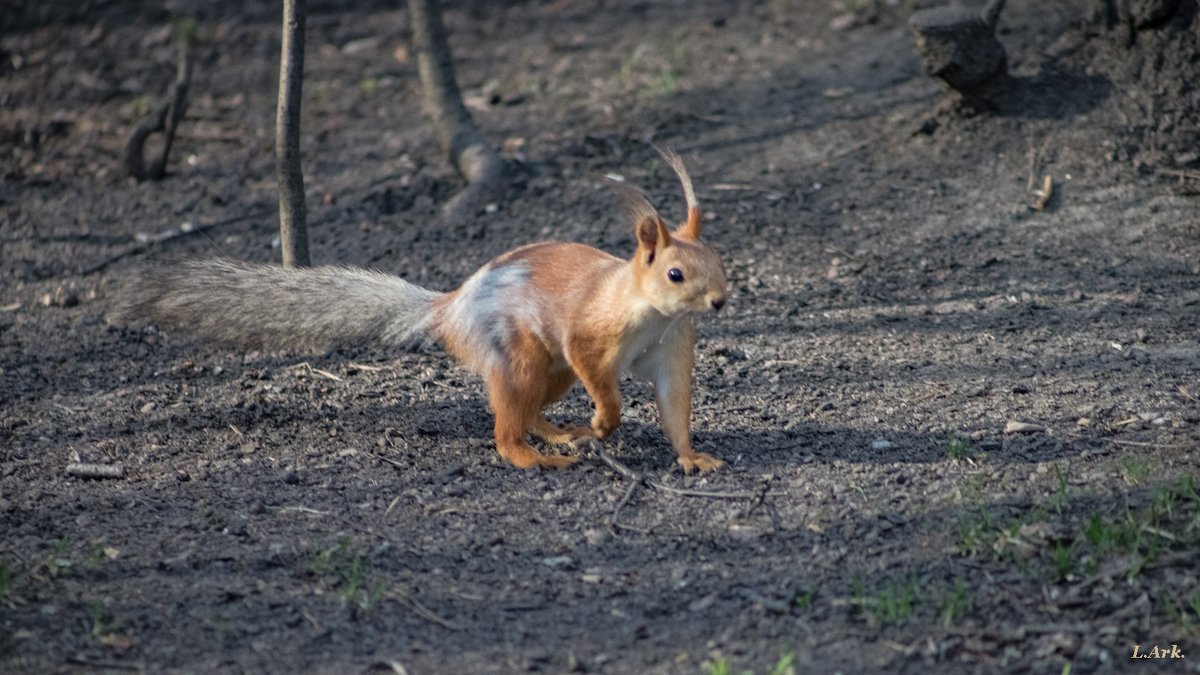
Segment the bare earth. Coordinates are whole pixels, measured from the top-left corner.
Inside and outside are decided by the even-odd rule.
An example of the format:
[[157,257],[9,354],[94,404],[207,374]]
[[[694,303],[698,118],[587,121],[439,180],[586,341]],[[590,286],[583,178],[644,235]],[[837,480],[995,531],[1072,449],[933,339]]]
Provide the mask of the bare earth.
[[[409,351],[249,352],[139,325],[109,325],[106,314],[147,268],[191,256],[276,261],[273,125],[278,29],[277,2],[202,3],[193,98],[165,181],[134,184],[116,170],[124,135],[173,77],[175,52],[166,12],[128,1],[32,4],[8,19],[0,50],[0,672],[220,672],[599,673],[800,672],[1127,672],[1200,672],[1200,342],[1200,254],[1195,171],[1146,163],[1147,137],[1123,88],[1098,70],[1081,23],[1085,2],[1012,1],[999,23],[1014,79],[990,111],[954,115],[940,86],[923,75],[907,31],[908,2],[453,2],[446,11],[461,82],[478,123],[517,168],[510,194],[472,221],[436,227],[437,210],[461,185],[428,133],[398,2],[311,2],[303,145],[314,261],[374,267],[436,289],[450,289],[495,254],[543,238],[585,242],[623,256],[633,249],[632,230],[602,176],[613,172],[646,189],[664,214],[682,217],[682,195],[648,142],[675,147],[689,163],[709,219],[707,238],[725,253],[733,291],[729,308],[700,326],[695,445],[729,462],[715,475],[680,474],[645,385],[628,382],[625,420],[606,449],[631,468],[670,487],[735,494],[730,499],[676,494],[631,482],[593,455],[562,473],[518,472],[496,456],[482,384],[431,347]],[[561,424],[586,420],[591,405],[578,387],[551,414]],[[67,473],[70,462],[124,465],[123,478],[85,479]],[[1186,659],[1132,664],[1131,653],[1174,644]],[[1030,210],[1045,174],[1055,183],[1045,211]],[[186,223],[201,232],[142,243]]]

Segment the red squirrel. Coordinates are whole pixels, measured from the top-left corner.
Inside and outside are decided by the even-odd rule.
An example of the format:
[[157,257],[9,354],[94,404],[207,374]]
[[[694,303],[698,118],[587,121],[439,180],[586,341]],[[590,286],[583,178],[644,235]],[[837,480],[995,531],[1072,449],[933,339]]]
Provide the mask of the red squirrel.
[[[310,346],[352,341],[403,344],[425,335],[437,338],[458,361],[484,378],[493,412],[496,450],[516,468],[562,468],[576,462],[578,457],[541,454],[526,442],[530,433],[552,444],[566,444],[581,438],[606,439],[618,425],[622,406],[618,381],[625,372],[652,382],[663,428],[685,472],[715,470],[724,462],[692,447],[690,433],[696,315],[720,310],[728,299],[727,278],[719,255],[701,241],[701,214],[690,177],[677,153],[659,150],[681,181],[687,204],[687,219],[670,230],[640,191],[625,187],[625,203],[634,220],[637,248],[628,261],[579,243],[543,242],[519,247],[488,262],[454,291],[442,293],[422,288],[397,277],[360,269],[334,266],[292,269],[222,260],[191,261],[152,272],[122,313],[125,317],[148,319],[231,342]],[[563,429],[546,420],[541,409],[560,399],[578,379],[596,405],[590,426]]]

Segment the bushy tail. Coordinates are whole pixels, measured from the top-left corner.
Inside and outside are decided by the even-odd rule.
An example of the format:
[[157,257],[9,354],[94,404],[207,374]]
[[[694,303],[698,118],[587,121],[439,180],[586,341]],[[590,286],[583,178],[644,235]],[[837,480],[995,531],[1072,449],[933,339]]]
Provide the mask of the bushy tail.
[[433,301],[442,294],[409,283],[398,277],[360,269],[334,266],[288,269],[277,266],[249,264],[222,259],[189,261],[155,270],[142,279],[116,313],[118,319],[147,321],[201,336],[241,345],[274,348],[327,348],[336,344],[361,343],[400,345],[422,338],[431,328]]

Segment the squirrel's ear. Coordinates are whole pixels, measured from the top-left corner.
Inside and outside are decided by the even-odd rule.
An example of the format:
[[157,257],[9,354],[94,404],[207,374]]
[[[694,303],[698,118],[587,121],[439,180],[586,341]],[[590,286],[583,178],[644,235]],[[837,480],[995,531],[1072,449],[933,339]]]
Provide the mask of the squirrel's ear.
[[664,222],[656,216],[647,216],[639,220],[636,229],[639,252],[643,254],[647,265],[652,263],[658,251],[667,247],[671,244],[670,236]]
[[635,224],[635,232],[638,242],[639,254],[643,254],[647,264],[652,263],[656,252],[670,245],[670,236],[665,224],[643,193],[634,187],[621,183],[613,183],[617,188],[623,204]]

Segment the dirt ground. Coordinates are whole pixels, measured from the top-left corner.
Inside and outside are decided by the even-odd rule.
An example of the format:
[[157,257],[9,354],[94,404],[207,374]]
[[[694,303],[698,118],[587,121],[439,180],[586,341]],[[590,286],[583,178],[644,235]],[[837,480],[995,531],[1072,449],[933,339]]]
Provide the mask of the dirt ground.
[[[517,169],[510,193],[472,221],[437,227],[437,210],[460,186],[422,118],[404,11],[384,2],[310,2],[303,144],[314,262],[370,266],[446,290],[497,253],[542,238],[580,241],[626,256],[633,232],[602,177],[616,173],[645,188],[664,213],[682,216],[682,195],[648,143],[673,146],[689,163],[709,219],[707,238],[725,254],[733,291],[729,308],[701,324],[693,430],[697,447],[729,462],[715,475],[680,474],[645,385],[627,382],[624,422],[606,448],[622,462],[670,487],[735,494],[730,499],[683,495],[633,484],[593,456],[563,472],[518,472],[496,456],[482,384],[431,347],[407,351],[249,352],[106,317],[148,268],[191,256],[277,260],[273,128],[278,31],[277,2],[189,5],[201,31],[191,100],[166,181],[135,184],[117,170],[123,136],[173,78],[175,53],[167,11],[120,1],[27,4],[4,20],[0,93],[0,671],[551,673],[1020,672],[1200,672],[1200,379],[1200,254],[1194,154],[1163,161],[1153,121],[1130,116],[1137,98],[1094,63],[1099,37],[1082,28],[1085,2],[1012,1],[999,23],[1013,77],[988,110],[956,115],[939,85],[923,75],[906,26],[912,2],[452,2],[445,13],[466,98],[479,124]],[[591,404],[577,387],[551,416],[564,424],[587,419]],[[122,478],[82,479],[66,472],[70,462],[124,465]],[[1186,659],[1133,663],[1134,648],[1175,647]],[[1031,210],[1044,174],[1055,182],[1045,210]],[[155,240],[187,223],[193,233]]]

